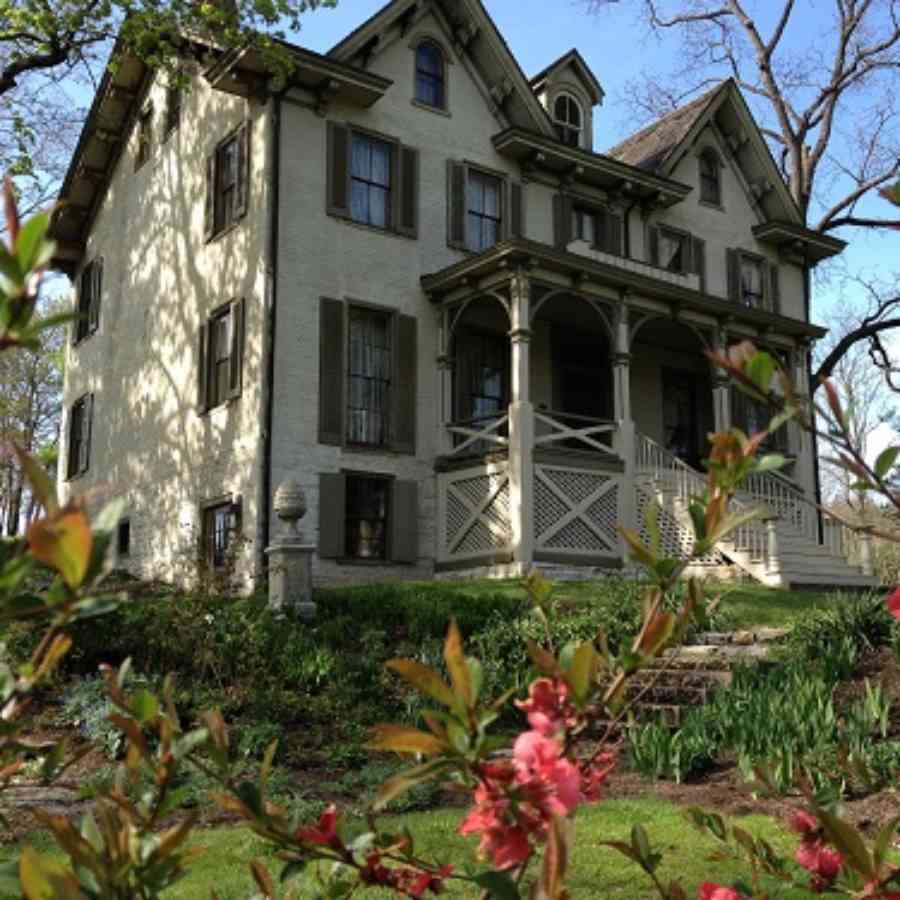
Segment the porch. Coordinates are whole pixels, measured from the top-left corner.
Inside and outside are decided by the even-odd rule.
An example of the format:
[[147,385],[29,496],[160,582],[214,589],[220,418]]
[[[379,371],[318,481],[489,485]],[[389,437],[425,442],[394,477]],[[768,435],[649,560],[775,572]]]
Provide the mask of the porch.
[[[705,351],[749,337],[779,353],[802,385],[810,325],[783,319],[777,338],[754,320],[761,315],[780,320],[776,314],[737,309],[724,316],[715,298],[688,303],[669,273],[638,291],[604,267],[601,279],[579,255],[516,247],[526,243],[516,240],[424,281],[438,309],[441,324],[437,361],[439,416],[437,479],[436,565],[439,571],[481,569],[515,576],[538,564],[607,569],[621,568],[626,557],[617,527],[639,527],[645,505],[653,499],[667,511],[667,551],[688,550],[691,530],[671,501],[702,489],[708,433],[735,425],[754,431],[764,424],[764,412],[744,402],[710,366]],[[792,425],[780,434],[777,448],[795,460],[788,478],[758,486],[766,500],[803,505],[804,523],[815,522],[803,482],[804,438]],[[732,552],[764,575],[769,570],[773,539],[763,524],[742,532]],[[721,555],[709,565],[734,563]]]

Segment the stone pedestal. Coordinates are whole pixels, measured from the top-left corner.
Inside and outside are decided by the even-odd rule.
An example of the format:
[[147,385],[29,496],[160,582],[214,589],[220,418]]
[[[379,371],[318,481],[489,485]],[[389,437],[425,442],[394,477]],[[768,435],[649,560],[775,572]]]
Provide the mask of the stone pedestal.
[[268,558],[269,582],[269,605],[273,609],[297,616],[301,619],[309,621],[315,618],[316,605],[312,600],[312,559],[315,546],[297,543],[280,542],[274,544],[265,551]]

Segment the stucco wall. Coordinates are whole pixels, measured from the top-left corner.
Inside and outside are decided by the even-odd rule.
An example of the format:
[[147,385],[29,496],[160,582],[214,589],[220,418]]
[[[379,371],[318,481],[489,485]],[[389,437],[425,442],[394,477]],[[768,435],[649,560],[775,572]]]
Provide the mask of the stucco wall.
[[[256,523],[257,443],[262,378],[260,341],[263,291],[262,245],[267,204],[264,174],[264,109],[211,89],[198,77],[183,100],[181,126],[164,141],[165,85],[160,79],[151,86],[145,102],[153,106],[153,140],[150,159],[135,172],[136,129],[119,161],[87,243],[86,261],[102,255],[104,264],[99,331],[67,350],[60,474],[63,494],[87,494],[94,508],[108,497],[123,496],[131,526],[131,551],[126,565],[137,574],[167,579],[184,575],[199,528],[200,503],[224,495],[243,498],[243,538],[252,537]],[[203,416],[197,414],[198,328],[213,309],[237,297],[246,298],[246,331],[242,397]],[[229,232],[207,244],[204,237],[205,160],[218,142],[248,117],[252,123],[248,216]],[[70,407],[81,394],[95,392],[90,466],[87,474],[65,481]],[[242,567],[249,575],[252,556],[246,548]]]

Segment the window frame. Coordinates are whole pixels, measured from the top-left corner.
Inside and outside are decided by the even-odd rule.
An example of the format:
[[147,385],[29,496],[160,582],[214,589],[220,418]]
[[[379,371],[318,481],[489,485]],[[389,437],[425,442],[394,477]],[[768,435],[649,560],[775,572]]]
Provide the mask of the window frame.
[[116,559],[129,558],[131,554],[131,524],[130,517],[126,516],[119,520],[116,527]]
[[660,246],[658,267],[663,270],[675,274],[686,275],[691,274],[691,267],[690,260],[692,235],[686,231],[663,224],[657,224],[658,240],[661,244],[664,237],[677,238],[681,245],[681,268],[675,269],[663,264]]
[[[227,232],[239,221],[240,217],[237,212],[237,201],[239,193],[239,185],[241,177],[240,166],[240,131],[235,131],[222,140],[217,146],[215,152],[215,164],[213,210],[213,234],[217,235]],[[233,146],[234,158],[234,181],[228,185],[228,204],[225,203],[225,191],[223,187],[223,175],[225,168],[224,162],[226,151]]]
[[[349,450],[373,452],[391,452],[393,448],[393,411],[397,357],[397,327],[398,311],[390,308],[349,298],[344,304],[345,332],[344,351],[345,355],[343,377],[345,388],[342,445]],[[382,439],[379,443],[351,440],[352,411],[365,409],[372,413],[367,407],[351,407],[351,386],[353,379],[371,377],[363,375],[354,375],[351,368],[353,364],[351,325],[354,314],[363,314],[368,316],[382,318],[386,324],[385,330],[389,343],[387,350],[387,387],[384,394],[381,425]]]
[[76,312],[78,316],[73,324],[73,345],[77,345],[99,331],[103,276],[103,257],[98,255],[85,264],[78,277]]
[[[476,254],[482,253],[506,239],[507,231],[510,224],[508,220],[509,213],[506,208],[508,200],[509,180],[508,176],[497,173],[481,167],[466,164],[465,195],[464,194],[465,249],[469,252]],[[483,211],[479,211],[470,209],[470,188],[473,178],[490,179],[496,182],[498,191],[497,216],[493,217]],[[485,246],[473,247],[470,219],[473,215],[481,218],[481,235],[483,236],[484,221],[492,221],[496,223],[496,240]]]
[[[761,255],[744,250],[738,249],[737,254],[737,261],[738,269],[737,273],[739,294],[738,303],[742,308],[764,311],[769,311],[770,301],[768,280],[770,276],[769,271],[769,262],[767,258]],[[743,275],[745,263],[758,267],[760,286],[759,303],[746,303],[744,288]]]
[[152,139],[154,110],[152,104],[147,106],[138,114],[136,126],[137,136],[137,145],[135,155],[134,172],[139,171],[149,160],[152,154]]
[[[251,120],[244,119],[217,142],[211,153],[206,156],[206,193],[204,216],[205,243],[209,243],[232,231],[248,213],[250,185]],[[232,195],[230,215],[225,222],[224,209],[221,200],[222,160],[225,150],[230,144],[234,144],[236,151],[236,179],[231,187]]]
[[[453,395],[455,402],[454,417],[458,421],[498,418],[504,414],[511,401],[511,352],[508,335],[482,328],[472,327],[459,328],[454,336],[453,357]],[[471,350],[477,341],[483,349],[492,344],[494,349],[499,351],[500,363],[500,395],[496,398],[484,392],[477,394],[470,390],[471,384],[463,385],[458,382],[464,370],[471,368],[463,359],[470,363],[473,357]],[[476,399],[500,401],[495,413],[486,413],[480,416],[473,415],[472,401]],[[468,405],[464,415],[462,407],[463,400]],[[489,355],[483,352],[480,359],[484,360]]]
[[[720,155],[714,148],[706,146],[697,155],[698,163],[699,203],[718,209],[724,210],[722,194],[722,178],[723,164]],[[715,198],[706,197],[705,187],[710,183],[710,174],[703,169],[705,165],[710,166],[710,172],[714,172],[715,192]]]
[[[449,106],[448,95],[448,55],[442,44],[428,34],[419,38],[411,45],[413,49],[413,104],[421,108],[432,111],[447,114]],[[440,60],[441,72],[439,76],[421,69],[419,59],[419,55],[423,47],[433,47]],[[441,103],[436,105],[420,97],[420,76],[435,80],[439,86]]]
[[[235,311],[231,302],[220,306],[208,316],[209,338],[206,350],[207,380],[207,409],[213,409],[226,404],[230,398],[231,385],[230,385],[232,358],[234,347]],[[219,356],[219,339],[226,328],[227,353]],[[224,388],[219,384],[221,367],[224,367]]]
[[[362,129],[350,126],[349,131],[348,186],[348,219],[354,224],[384,232],[397,233],[395,205],[398,199],[396,192],[399,188],[397,182],[400,146],[399,141]],[[374,181],[353,174],[354,144],[358,139],[381,144],[389,150],[388,171],[388,182],[386,186]],[[384,225],[356,218],[354,214],[353,191],[354,182],[367,185],[370,190],[374,187],[384,191],[386,196],[385,206],[386,212]]]
[[[384,565],[394,564],[392,557],[393,508],[392,497],[395,476],[381,473],[355,470],[341,470],[345,480],[345,501],[343,513],[344,531],[344,542],[343,555],[339,558],[340,562],[353,564]],[[353,537],[351,526],[352,521],[368,521],[363,516],[350,517],[351,485],[353,481],[365,481],[376,482],[383,486],[385,493],[384,505],[385,509],[383,517],[373,520],[383,523],[383,534],[380,556],[367,556],[351,553],[350,548]]]
[[[66,430],[67,439],[66,456],[66,481],[71,481],[85,474],[90,469],[90,449],[92,433],[93,401],[93,394],[88,392],[79,396],[70,406]],[[75,425],[77,421],[78,426],[76,438]]]
[[184,91],[180,84],[176,83],[167,85],[165,115],[163,139],[165,141],[176,131],[180,128],[182,115],[184,96]]
[[[552,103],[551,118],[559,141],[567,146],[581,148],[585,145],[583,138],[586,127],[586,115],[582,101],[569,90],[562,90],[554,95]],[[565,121],[559,118],[557,114],[558,103],[563,100],[567,101],[567,113],[570,113],[573,107],[577,110],[579,123],[576,127],[569,121]],[[574,141],[567,138],[574,137]]]
[[[200,332],[199,365],[203,371],[199,373],[198,400],[199,414],[204,415],[239,398],[242,392],[243,379],[245,329],[245,298],[235,298],[217,306],[201,321]],[[215,325],[226,318],[230,318],[228,329],[230,344],[228,355],[215,359],[216,339],[220,330]],[[223,366],[226,372],[226,387],[223,400],[218,398],[216,388],[217,384],[216,373],[217,364]]]
[[[219,573],[227,568],[229,552],[236,537],[241,533],[241,500],[231,495],[220,496],[200,503],[200,544],[201,560],[210,572]],[[225,538],[221,556],[221,562],[217,562],[214,540],[217,535],[215,517],[220,511],[226,518],[225,529],[221,532]]]

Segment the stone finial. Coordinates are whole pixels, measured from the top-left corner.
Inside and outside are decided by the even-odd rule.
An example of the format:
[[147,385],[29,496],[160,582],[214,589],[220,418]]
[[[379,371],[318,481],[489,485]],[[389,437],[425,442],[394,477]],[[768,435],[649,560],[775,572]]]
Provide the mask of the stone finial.
[[307,510],[307,503],[305,493],[297,481],[293,478],[289,478],[281,483],[274,493],[273,502],[273,509],[276,514],[286,525],[289,536],[299,539],[301,535],[298,526],[299,520],[303,518]]

